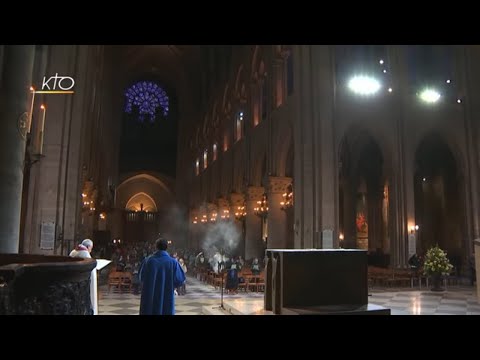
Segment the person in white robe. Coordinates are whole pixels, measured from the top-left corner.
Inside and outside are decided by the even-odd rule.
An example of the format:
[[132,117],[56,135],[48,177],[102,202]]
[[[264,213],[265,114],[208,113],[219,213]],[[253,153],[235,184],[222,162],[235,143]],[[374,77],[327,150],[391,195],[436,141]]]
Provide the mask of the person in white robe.
[[[85,239],[69,254],[70,257],[81,258],[91,258],[90,254],[93,248],[93,241],[89,239]],[[97,268],[94,268],[91,273],[90,290],[90,294],[92,307],[94,315],[98,315],[98,307],[97,284]]]

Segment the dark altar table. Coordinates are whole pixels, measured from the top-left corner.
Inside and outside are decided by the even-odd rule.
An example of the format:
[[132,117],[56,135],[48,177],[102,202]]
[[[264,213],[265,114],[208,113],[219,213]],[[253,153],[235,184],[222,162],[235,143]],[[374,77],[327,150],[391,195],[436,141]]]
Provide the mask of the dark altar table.
[[368,269],[367,254],[366,250],[346,249],[267,249],[266,287],[265,292],[265,310],[269,310],[277,314],[347,314],[376,313],[389,314],[391,310],[376,306],[368,306]]

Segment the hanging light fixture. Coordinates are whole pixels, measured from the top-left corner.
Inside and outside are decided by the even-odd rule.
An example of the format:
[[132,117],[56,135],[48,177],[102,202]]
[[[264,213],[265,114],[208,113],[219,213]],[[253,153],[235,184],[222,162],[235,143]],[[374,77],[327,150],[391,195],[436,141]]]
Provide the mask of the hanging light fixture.
[[266,218],[268,214],[268,200],[267,195],[268,194],[264,193],[261,200],[257,201],[257,207],[254,208],[254,213],[258,216],[264,218]]
[[246,217],[246,209],[245,204],[242,205],[237,207],[236,211],[235,212],[235,216],[236,220],[241,221]]
[[286,191],[282,196],[283,198],[281,202],[280,201],[281,209],[285,211],[293,207],[293,184],[289,184]]

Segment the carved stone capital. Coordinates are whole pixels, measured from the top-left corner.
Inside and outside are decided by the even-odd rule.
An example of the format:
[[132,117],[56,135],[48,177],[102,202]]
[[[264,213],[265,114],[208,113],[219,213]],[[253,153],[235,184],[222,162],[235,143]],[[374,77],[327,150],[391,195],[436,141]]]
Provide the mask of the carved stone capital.
[[230,207],[229,201],[226,199],[222,197],[221,197],[217,199],[217,203],[218,207],[219,210],[224,209],[226,209]]
[[289,186],[292,182],[292,178],[288,177],[277,177],[269,176],[268,181],[268,193],[272,194],[285,193],[287,190],[288,184]]
[[207,203],[206,206],[207,208],[207,212],[210,213],[213,211],[217,211],[217,205],[213,203]]
[[247,200],[252,201],[259,201],[262,199],[262,195],[263,195],[265,191],[264,187],[259,187],[251,186],[249,187],[248,187],[246,192],[247,194]]
[[244,194],[236,193],[231,193],[230,196],[230,205],[234,208],[238,207],[239,206],[243,206],[245,201],[245,197]]

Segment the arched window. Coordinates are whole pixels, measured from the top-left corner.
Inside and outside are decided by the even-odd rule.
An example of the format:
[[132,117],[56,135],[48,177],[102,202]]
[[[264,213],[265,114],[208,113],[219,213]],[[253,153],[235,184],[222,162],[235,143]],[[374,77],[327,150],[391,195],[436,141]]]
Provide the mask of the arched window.
[[151,81],[141,81],[131,86],[125,93],[126,100],[125,105],[125,112],[129,114],[138,114],[138,121],[144,122],[146,115],[149,119],[149,121],[153,123],[157,115],[160,113],[165,117],[169,114],[169,98],[165,91],[157,84]]
[[213,145],[213,149],[212,156],[213,154],[212,158],[212,161],[216,161],[217,159],[217,143],[214,143]]
[[228,139],[228,133],[229,132],[225,131],[223,139],[223,151],[225,152],[227,151],[229,146]]
[[195,163],[195,174],[198,176],[200,172],[200,165],[198,157]]
[[242,111],[238,111],[240,112],[237,112],[235,123],[235,141],[238,141],[242,139],[244,130],[244,112]]
[[203,167],[205,170],[208,166],[208,151],[209,150],[205,149],[203,155]]

